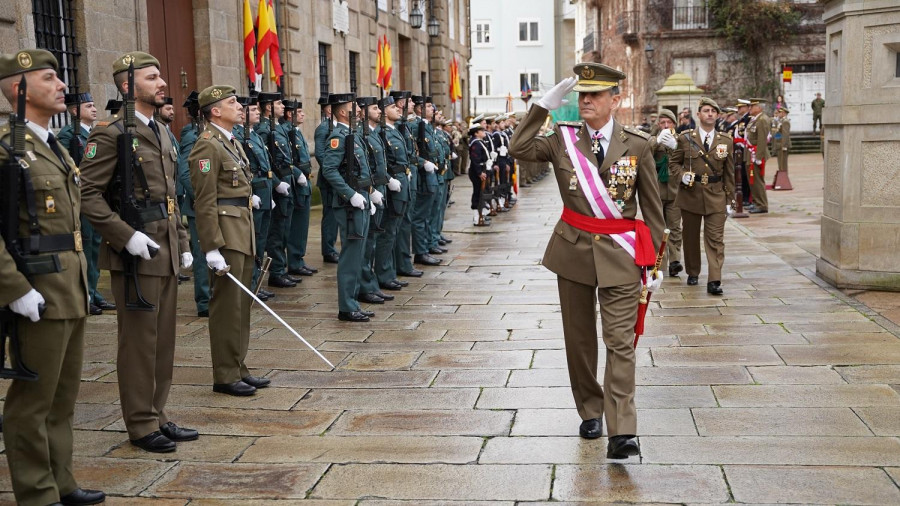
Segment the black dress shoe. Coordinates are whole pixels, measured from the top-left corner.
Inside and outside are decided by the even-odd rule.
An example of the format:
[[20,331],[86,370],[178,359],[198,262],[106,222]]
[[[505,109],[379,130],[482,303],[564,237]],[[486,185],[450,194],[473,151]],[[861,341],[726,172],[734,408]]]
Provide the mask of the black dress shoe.
[[358,311],[350,312],[344,312],[342,311],[338,313],[338,318],[340,321],[359,322],[365,322],[369,321],[369,317],[362,313]]
[[339,260],[339,255],[335,253],[332,253],[330,254],[323,255],[323,260],[326,264],[327,263],[337,264]]
[[607,454],[607,458],[612,459],[625,459],[631,456],[639,455],[640,451],[637,442],[634,436],[630,435],[618,435],[609,438]]
[[250,396],[255,394],[256,388],[240,380],[233,383],[227,384],[213,384],[213,391],[217,393],[223,393],[234,396]]
[[440,246],[444,246],[448,243],[443,239],[439,239],[438,241],[438,245]]
[[385,301],[390,301],[394,300],[395,296],[387,294],[380,291],[374,292],[374,296],[375,295],[381,298]]
[[398,275],[402,276],[411,277],[422,277],[423,273],[424,272],[416,269],[411,270],[413,271],[404,272],[398,271]]
[[197,314],[198,317],[209,317],[209,311],[207,310],[199,310]]
[[103,310],[99,307],[98,306],[91,303],[89,306],[89,311],[90,315],[101,315],[103,314]]
[[179,427],[174,423],[170,421],[160,427],[160,432],[169,439],[177,442],[198,440],[199,434],[197,430]]
[[375,312],[373,311],[369,311],[360,309],[358,312],[363,315],[370,318],[374,316],[375,314]]
[[312,274],[314,274],[318,272],[318,269],[308,265],[306,265],[301,268],[304,269]]
[[384,299],[374,294],[370,293],[363,293],[358,295],[357,300],[361,302],[371,303],[376,304],[384,304]]
[[440,255],[447,251],[439,247],[434,247],[429,249],[429,253],[435,255]]
[[293,276],[289,274],[285,274],[284,277],[289,280],[297,284],[303,283],[302,282],[302,277],[297,276]]
[[600,419],[595,418],[593,419],[584,420],[579,427],[579,433],[582,438],[589,439],[596,439],[602,436],[602,424]]
[[677,260],[669,263],[669,276],[672,277],[678,276],[681,271],[683,271],[683,267],[681,263]]
[[445,243],[449,244],[453,242],[452,240],[442,235],[439,235],[441,241],[442,239]]
[[269,275],[268,286],[272,287],[281,288],[291,288],[298,284],[285,276],[281,275]]
[[414,262],[418,264],[422,264],[431,266],[435,266],[440,265],[441,261],[435,258],[428,254],[416,254],[414,257]]
[[105,501],[106,496],[104,492],[95,490],[85,489],[79,488],[60,498],[60,503],[67,506],[70,505],[90,505],[99,504]]
[[105,300],[102,300],[94,304],[102,310],[109,310],[111,311],[116,310],[116,305]]
[[394,291],[398,291],[402,289],[401,285],[392,281],[391,281],[387,283],[382,283],[379,285],[382,289]]
[[[401,287],[405,287],[409,286],[409,282],[397,279],[394,279],[393,282],[401,286]],[[417,271],[415,272],[420,272],[419,276],[421,276],[421,271]]]
[[315,272],[302,265],[300,268],[296,269],[289,270],[287,274],[294,276],[312,276]]
[[721,287],[721,281],[713,281],[707,283],[707,293],[714,295],[723,295],[723,291]]
[[689,275],[687,279],[687,285],[693,286],[698,284],[698,277],[696,276],[691,276]]
[[265,302],[269,300],[270,298],[269,296],[261,292],[257,293],[257,297],[262,301]]
[[170,439],[164,435],[163,435],[161,431],[155,431],[139,439],[130,441],[133,445],[148,452],[157,453],[165,453],[174,452],[176,449],[176,444]]
[[241,379],[243,382],[256,388],[265,388],[269,386],[271,382],[269,378],[257,377],[251,375]]
[[177,279],[178,277],[178,282],[185,282],[190,280],[191,279],[190,276],[189,276],[182,274],[178,274]]
[[260,288],[258,293],[261,295],[264,295],[270,299],[275,297],[276,293]]
[[769,210],[761,208],[755,207],[749,211],[749,213],[754,214],[767,214]]

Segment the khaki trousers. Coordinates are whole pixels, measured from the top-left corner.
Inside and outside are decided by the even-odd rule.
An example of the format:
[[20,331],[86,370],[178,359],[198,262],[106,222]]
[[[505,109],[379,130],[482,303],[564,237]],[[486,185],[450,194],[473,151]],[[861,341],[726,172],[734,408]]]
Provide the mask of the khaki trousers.
[[111,285],[117,308],[118,332],[118,349],[117,360],[118,382],[123,419],[130,439],[139,439],[157,430],[169,421],[165,411],[165,407],[172,382],[175,344],[175,326],[177,299],[177,280],[175,276],[139,276],[140,288],[144,298],[157,307],[152,311],[127,310],[125,302],[125,277],[122,271],[112,271],[111,276]]
[[[250,303],[252,299],[244,292],[227,276],[211,275],[212,296],[209,307],[209,330],[211,354],[214,380],[214,384],[227,384],[236,382],[251,374],[244,362],[249,348]],[[229,249],[220,249],[226,263],[230,268],[230,273],[249,289],[253,273],[254,257]]]
[[788,169],[788,151],[784,151],[781,146],[776,145],[777,153],[778,166],[778,170],[787,173]]
[[[583,420],[606,417],[608,435],[637,435],[637,419],[634,399],[635,391],[635,370],[636,360],[633,345],[635,324],[640,293],[640,283],[636,281],[631,285],[598,288],[557,277],[568,368],[571,387],[578,412]],[[597,380],[598,340],[596,325],[596,304],[599,298],[603,340],[606,347],[606,360],[604,381],[602,388]]]
[[35,323],[25,318],[18,318],[22,361],[40,376],[35,382],[16,380],[11,381],[5,400],[3,426],[4,441],[13,490],[17,504],[25,506],[43,506],[60,501],[59,497],[74,491],[78,486],[73,475],[73,429],[74,409],[81,379],[85,318],[66,320],[41,320]]
[[699,276],[701,269],[700,244],[700,237],[701,219],[703,223],[703,234],[708,266],[708,282],[715,281],[721,281],[721,272],[724,261],[724,227],[726,219],[725,211],[706,215],[700,215],[682,209],[682,214],[684,229],[684,247],[686,272],[690,276]]
[[681,262],[682,240],[682,217],[680,208],[676,205],[674,200],[663,200],[662,202],[666,226],[670,231],[666,247],[666,257],[662,265],[667,266],[672,262],[677,261]]
[[[760,166],[751,163],[750,167],[753,172],[753,182],[751,188],[752,203],[758,208],[768,210],[768,204],[764,177]],[[766,163],[764,160],[763,167],[765,167]]]

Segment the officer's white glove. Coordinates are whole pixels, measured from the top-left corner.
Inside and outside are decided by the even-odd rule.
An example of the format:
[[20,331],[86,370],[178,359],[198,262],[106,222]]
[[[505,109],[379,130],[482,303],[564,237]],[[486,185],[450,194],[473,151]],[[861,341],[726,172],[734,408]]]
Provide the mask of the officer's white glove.
[[787,147],[783,147],[782,150],[786,152],[788,151],[788,148]]
[[494,161],[498,158],[498,153],[493,151],[492,151],[490,155],[491,160]]
[[395,192],[399,192],[401,189],[401,183],[397,180],[394,178],[390,178],[387,184],[388,189],[391,191]]
[[458,157],[457,153],[453,152],[452,154],[451,152],[451,159],[454,160],[458,158]]
[[297,178],[297,183],[301,185],[302,186],[307,186],[308,182],[306,176],[301,172],[299,176]]
[[436,165],[433,163],[429,161],[425,161],[424,166],[425,171],[429,173],[433,173],[436,169]]
[[377,190],[373,190],[373,191],[370,195],[370,199],[373,204],[376,205],[382,205],[383,203],[383,194]]
[[365,209],[365,198],[361,194],[357,192],[350,198],[350,202],[351,206],[355,207],[362,210]]
[[187,269],[191,268],[193,263],[193,255],[189,252],[185,252],[181,254],[181,264],[182,268]]
[[377,211],[377,210],[376,206],[374,202],[370,202],[370,215],[375,215]]
[[577,79],[574,75],[570,77],[565,78],[548,91],[538,100],[537,105],[538,105],[549,111],[557,109],[565,103],[564,97],[571,92],[577,83]]
[[692,174],[688,172],[687,172],[682,175],[682,183],[686,185],[690,184],[692,180]]
[[255,195],[252,195],[251,198],[252,208],[255,209],[259,209],[261,204],[261,200],[259,196]]
[[39,305],[45,303],[45,300],[39,292],[32,288],[31,290],[21,297],[10,303],[9,308],[14,312],[29,319],[33,322],[40,321]]
[[657,137],[657,143],[666,147],[670,149],[675,149],[677,146],[677,141],[669,129],[664,129],[660,131]]
[[125,245],[126,251],[132,255],[137,256],[145,260],[150,260],[151,256],[149,250],[149,246],[158,249],[161,247],[142,232],[136,231],[135,232]]
[[505,146],[501,146],[499,149],[499,155],[504,157],[506,156],[508,152],[508,148]]
[[276,186],[275,191],[280,194],[286,196],[289,194],[290,185],[286,182],[282,181]]
[[217,271],[229,268],[224,258],[217,248],[210,251],[205,254],[207,265],[212,269]]
[[734,214],[734,210],[730,204],[726,205],[726,214],[728,217],[732,217]]
[[655,276],[648,278],[647,283],[647,287],[649,292],[653,292],[660,288],[662,284],[664,276],[662,270],[657,270]]

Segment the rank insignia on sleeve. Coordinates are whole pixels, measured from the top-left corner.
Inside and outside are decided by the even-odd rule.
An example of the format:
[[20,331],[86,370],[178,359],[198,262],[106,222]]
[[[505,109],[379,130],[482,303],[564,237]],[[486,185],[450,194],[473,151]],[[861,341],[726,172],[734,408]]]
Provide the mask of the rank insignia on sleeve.
[[330,144],[331,149],[337,149],[339,146],[339,139],[338,139],[334,138],[336,139],[331,139]]
[[93,142],[91,142],[86,145],[84,153],[84,157],[90,159],[94,158],[96,154],[97,145]]
[[201,173],[205,173],[209,172],[211,167],[210,164],[210,160],[208,159],[203,159],[199,160],[199,166]]

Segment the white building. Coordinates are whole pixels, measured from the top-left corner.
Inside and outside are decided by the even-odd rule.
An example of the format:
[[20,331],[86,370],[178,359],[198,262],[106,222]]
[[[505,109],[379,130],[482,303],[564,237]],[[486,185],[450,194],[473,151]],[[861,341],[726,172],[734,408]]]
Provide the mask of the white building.
[[[562,8],[569,2],[558,0],[483,0],[471,2],[471,38],[472,56],[470,64],[470,109],[476,113],[489,112],[526,111],[526,104],[521,98],[526,81],[532,92],[532,103],[558,81],[557,56],[568,57],[559,52],[560,37],[563,21]],[[574,13],[570,17],[574,23]]]

